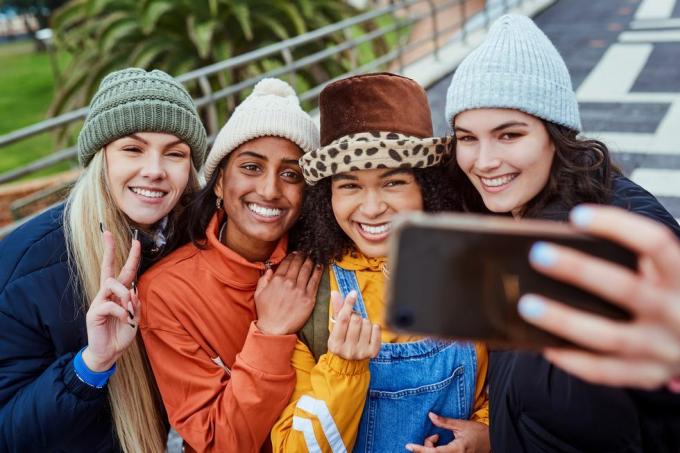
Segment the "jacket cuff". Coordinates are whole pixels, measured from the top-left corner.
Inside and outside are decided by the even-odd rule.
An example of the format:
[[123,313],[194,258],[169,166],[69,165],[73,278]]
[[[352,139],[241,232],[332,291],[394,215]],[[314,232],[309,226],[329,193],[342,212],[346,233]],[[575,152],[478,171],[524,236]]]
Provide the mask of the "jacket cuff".
[[70,393],[83,400],[94,400],[99,398],[106,394],[107,391],[105,386],[100,388],[89,385],[79,378],[76,372],[74,361],[75,357],[63,364],[63,378],[65,387],[69,390]]
[[367,372],[369,369],[369,359],[359,360],[347,360],[330,352],[328,352],[320,357],[320,361],[326,361],[330,370],[331,370],[337,374],[344,375],[358,375]]
[[96,372],[89,369],[83,359],[82,354],[85,347],[76,354],[76,355],[73,361],[75,371],[78,378],[85,383],[93,387],[100,388],[104,387],[107,383],[111,375],[116,371],[116,367],[115,363],[110,369],[102,372]]
[[239,355],[242,360],[250,366],[263,372],[280,375],[291,374],[293,370],[291,361],[297,338],[296,334],[280,335],[267,335],[261,332],[253,321],[250,325],[248,333],[243,347]]

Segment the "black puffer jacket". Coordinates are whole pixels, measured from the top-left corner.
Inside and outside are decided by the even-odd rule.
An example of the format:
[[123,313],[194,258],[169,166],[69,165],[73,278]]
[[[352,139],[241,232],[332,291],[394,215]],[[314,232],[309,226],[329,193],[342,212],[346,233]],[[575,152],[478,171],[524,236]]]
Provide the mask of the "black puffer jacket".
[[[611,388],[589,384],[566,373],[551,364],[535,353],[507,351],[492,351],[490,355],[489,382],[491,444],[494,452],[674,452],[680,452],[680,396],[663,391],[655,392],[642,392]],[[680,228],[674,219],[652,195],[625,177],[618,176],[614,179],[612,204],[656,220],[669,226],[680,239]],[[545,217],[557,220],[567,219],[568,211],[553,207],[545,211]]]

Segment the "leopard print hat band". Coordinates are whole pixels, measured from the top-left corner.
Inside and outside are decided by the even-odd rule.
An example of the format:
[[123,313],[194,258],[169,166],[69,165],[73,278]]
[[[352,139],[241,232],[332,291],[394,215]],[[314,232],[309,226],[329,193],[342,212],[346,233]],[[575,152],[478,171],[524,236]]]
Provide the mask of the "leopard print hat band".
[[300,159],[300,165],[303,171],[304,178],[310,186],[327,177],[344,172],[380,168],[423,168],[437,165],[448,160],[450,153],[450,146],[453,136],[423,138],[391,132],[382,132],[363,132],[344,136],[319,149],[306,153]]

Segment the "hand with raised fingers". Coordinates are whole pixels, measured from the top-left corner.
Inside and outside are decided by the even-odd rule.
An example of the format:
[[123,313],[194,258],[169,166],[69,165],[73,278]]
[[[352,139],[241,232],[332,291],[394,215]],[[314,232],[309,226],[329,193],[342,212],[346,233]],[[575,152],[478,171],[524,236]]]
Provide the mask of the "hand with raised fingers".
[[255,301],[258,319],[256,323],[259,330],[265,334],[276,335],[282,335],[293,334],[300,330],[309,317],[315,304],[317,291],[323,272],[323,266],[315,265],[312,259],[307,257],[303,254],[294,252],[288,255],[279,265],[275,272],[270,269],[259,279],[255,294]]
[[422,445],[410,443],[404,447],[411,452],[424,453],[433,453],[437,452],[446,453],[486,453],[491,452],[488,426],[480,422],[443,417],[431,412],[428,415],[432,423],[436,426],[443,429],[451,430],[455,437],[452,441],[446,444],[437,446],[439,435],[437,434],[427,437]]
[[634,317],[630,322],[616,321],[581,311],[536,295],[526,295],[521,299],[517,309],[527,321],[586,348],[582,350],[549,348],[544,351],[545,357],[554,364],[587,381],[600,384],[651,389],[668,384],[672,391],[680,392],[677,379],[680,374],[680,242],[670,230],[655,221],[612,207],[582,205],[573,210],[570,217],[573,224],[582,231],[620,243],[638,254],[639,264],[637,272],[568,248],[546,243],[535,244],[530,253],[530,260],[534,268],[548,276],[580,287],[630,311]]
[[109,231],[103,231],[104,253],[101,266],[99,291],[91,303],[86,315],[86,321],[88,344],[82,354],[82,358],[89,369],[96,372],[104,371],[110,369],[119,357],[134,340],[137,332],[140,304],[136,291],[133,287],[141,257],[141,246],[138,240],[133,240],[126,262],[117,277],[114,268],[114,242],[113,237]]
[[353,306],[357,299],[357,291],[351,291],[343,302],[340,293],[333,291],[331,295],[331,306],[333,310],[334,323],[328,339],[328,351],[347,360],[363,360],[376,357],[379,352],[381,344],[380,328],[377,324],[373,324],[353,311]]

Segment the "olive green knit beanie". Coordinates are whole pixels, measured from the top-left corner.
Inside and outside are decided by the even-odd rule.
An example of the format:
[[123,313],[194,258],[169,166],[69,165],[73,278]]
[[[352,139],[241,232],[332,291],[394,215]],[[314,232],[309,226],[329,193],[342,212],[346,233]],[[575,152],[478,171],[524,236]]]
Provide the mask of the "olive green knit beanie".
[[128,68],[110,73],[102,81],[90,104],[89,110],[83,127],[78,137],[78,160],[85,168],[96,153],[109,143],[125,136],[138,132],[161,132],[174,135],[183,140],[189,145],[194,166],[198,171],[205,160],[207,144],[207,135],[191,97],[183,85],[166,73],[159,70],[148,71],[138,68]]

